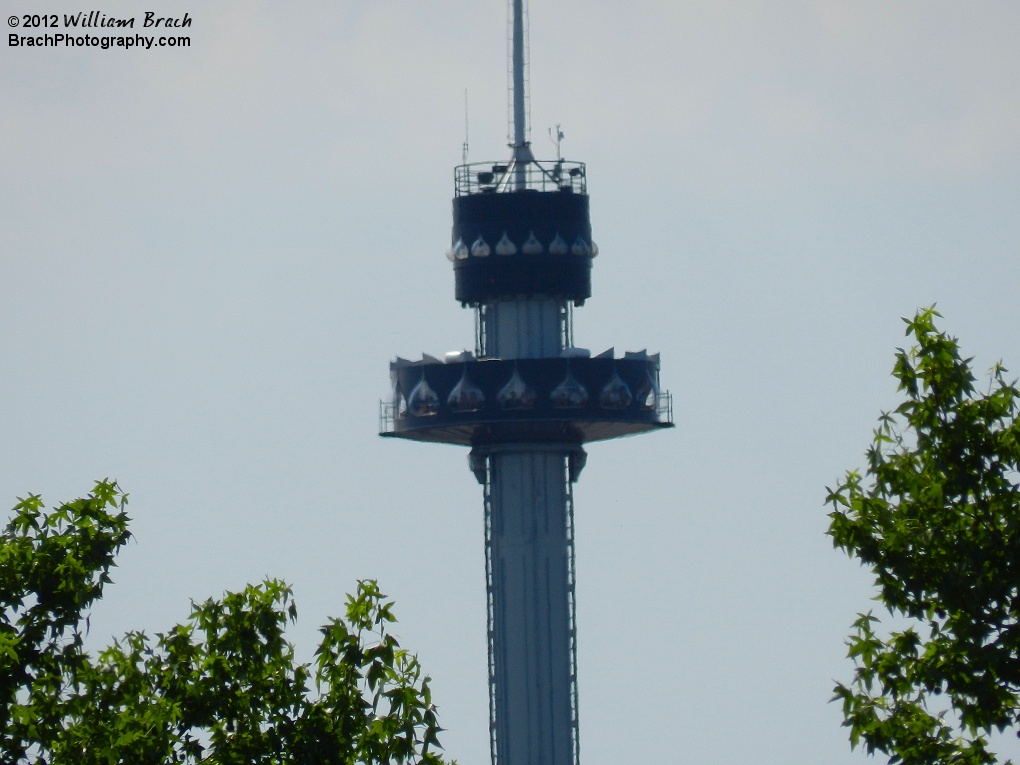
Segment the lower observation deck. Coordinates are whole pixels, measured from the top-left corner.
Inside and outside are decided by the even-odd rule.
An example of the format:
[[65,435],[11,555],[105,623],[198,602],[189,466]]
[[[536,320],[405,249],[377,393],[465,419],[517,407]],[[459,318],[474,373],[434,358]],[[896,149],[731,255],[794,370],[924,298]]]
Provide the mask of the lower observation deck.
[[583,443],[620,437],[673,426],[671,396],[658,388],[658,357],[606,358],[472,359],[445,363],[430,358],[416,362],[400,360],[391,364],[392,399],[381,403],[380,432],[384,436],[471,446],[513,442]]

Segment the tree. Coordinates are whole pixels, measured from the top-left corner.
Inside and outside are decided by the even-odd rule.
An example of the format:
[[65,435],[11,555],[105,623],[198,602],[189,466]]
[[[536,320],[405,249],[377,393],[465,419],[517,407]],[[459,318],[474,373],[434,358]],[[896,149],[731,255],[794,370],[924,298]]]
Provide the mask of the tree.
[[851,471],[827,499],[833,507],[829,532],[835,545],[873,570],[880,601],[904,628],[882,630],[873,613],[859,615],[847,645],[855,666],[852,683],[835,687],[854,748],[862,741],[868,753],[883,752],[892,764],[960,763],[971,765],[997,762],[987,743],[990,732],[1020,731],[1020,425],[1016,419],[1020,394],[1000,363],[992,369],[986,392],[976,390],[969,359],[961,359],[958,342],[934,326],[940,315],[931,307],[905,321],[915,346],[897,352],[893,374],[906,398],[893,413],[882,414],[868,453],[866,477]]
[[90,495],[47,512],[37,495],[19,501],[0,544],[0,761],[13,764],[214,763],[219,765],[397,763],[441,764],[437,737],[439,728],[429,686],[415,657],[401,648],[386,626],[395,621],[391,605],[373,581],[362,581],[347,602],[346,619],[333,619],[321,629],[322,640],[312,664],[296,663],[293,647],[284,639],[285,625],[297,617],[292,592],[283,582],[271,580],[193,606],[188,621],[152,638],[133,631],[93,658],[82,645],[89,626],[88,608],[102,595],[118,549],[129,539],[126,497],[115,483],[103,480]]

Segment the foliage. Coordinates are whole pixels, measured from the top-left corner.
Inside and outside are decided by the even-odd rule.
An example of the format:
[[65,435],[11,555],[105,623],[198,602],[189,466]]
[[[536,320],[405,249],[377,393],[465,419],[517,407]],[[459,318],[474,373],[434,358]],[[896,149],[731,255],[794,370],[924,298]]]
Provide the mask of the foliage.
[[868,752],[882,751],[893,764],[957,763],[975,765],[997,761],[987,744],[991,731],[1017,731],[1020,723],[1020,425],[1016,419],[1020,394],[1000,364],[993,368],[986,393],[976,390],[969,359],[961,359],[957,341],[935,328],[936,311],[930,307],[905,322],[916,346],[898,351],[893,372],[906,398],[893,413],[882,414],[867,456],[866,478],[852,471],[827,499],[833,506],[829,531],[835,545],[874,570],[878,599],[907,628],[880,632],[875,615],[860,614],[847,645],[856,667],[852,684],[835,686],[854,747],[862,742]]
[[83,638],[89,627],[87,609],[101,596],[118,550],[129,538],[126,499],[114,482],[98,482],[91,495],[46,512],[38,495],[19,501],[0,545],[0,762],[97,765],[136,763],[296,764],[409,763],[440,765],[437,736],[440,730],[426,677],[414,656],[402,649],[386,627],[395,621],[391,605],[373,581],[360,581],[356,595],[347,597],[346,620],[334,619],[321,629],[322,639],[312,664],[298,664],[283,629],[297,615],[290,588],[275,579],[193,606],[189,621],[153,638],[132,631],[94,658],[83,649]]

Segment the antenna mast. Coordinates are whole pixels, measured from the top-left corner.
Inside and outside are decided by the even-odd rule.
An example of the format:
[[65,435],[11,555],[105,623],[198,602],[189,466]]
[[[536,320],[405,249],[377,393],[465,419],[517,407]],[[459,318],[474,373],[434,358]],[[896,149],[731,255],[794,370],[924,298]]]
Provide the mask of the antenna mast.
[[514,175],[514,186],[517,190],[526,188],[527,180],[527,164],[534,160],[528,139],[527,70],[527,14],[526,0],[510,0],[510,68],[512,95],[511,106],[512,139]]

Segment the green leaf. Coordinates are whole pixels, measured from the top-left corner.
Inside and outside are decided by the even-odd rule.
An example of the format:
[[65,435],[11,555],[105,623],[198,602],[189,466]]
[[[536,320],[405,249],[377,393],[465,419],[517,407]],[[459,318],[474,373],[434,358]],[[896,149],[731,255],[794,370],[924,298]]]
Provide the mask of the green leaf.
[[976,390],[969,360],[960,353],[957,340],[937,329],[934,305],[904,320],[914,345],[896,352],[893,374],[906,398],[890,413],[883,413],[867,453],[868,470],[861,476],[851,472],[836,490],[827,489],[826,504],[831,505],[829,533],[834,545],[873,570],[879,600],[890,613],[909,620],[913,626],[890,632],[871,613],[859,615],[847,644],[854,667],[853,683],[836,685],[834,700],[841,700],[851,744],[910,765],[941,763],[993,764],[995,757],[986,749],[986,737],[992,730],[1016,732],[1020,713],[1020,539],[1020,429],[1016,417],[1020,402],[1015,384],[1004,381],[1001,365],[994,367],[985,394]]

